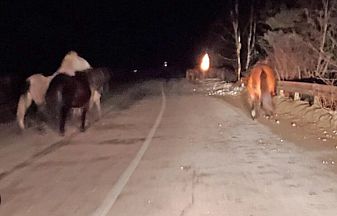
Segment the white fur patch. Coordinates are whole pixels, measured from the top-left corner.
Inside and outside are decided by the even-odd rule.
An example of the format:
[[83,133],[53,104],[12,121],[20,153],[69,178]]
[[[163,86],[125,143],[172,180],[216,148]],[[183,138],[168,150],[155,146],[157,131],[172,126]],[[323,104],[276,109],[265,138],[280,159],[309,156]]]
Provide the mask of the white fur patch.
[[91,66],[85,59],[81,57],[74,51],[69,51],[63,59],[61,65],[58,69],[57,72],[63,73],[69,75],[69,76],[73,76],[75,75],[75,71],[82,71],[91,68]]
[[254,108],[252,111],[251,109],[251,115],[253,119],[256,117],[256,112]]

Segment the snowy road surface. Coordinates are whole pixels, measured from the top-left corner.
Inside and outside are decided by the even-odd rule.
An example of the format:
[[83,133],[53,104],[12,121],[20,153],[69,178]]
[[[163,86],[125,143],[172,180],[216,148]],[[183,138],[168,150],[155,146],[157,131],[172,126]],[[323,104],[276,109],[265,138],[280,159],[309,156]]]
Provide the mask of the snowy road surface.
[[[316,215],[333,216],[337,215],[337,175],[319,160],[324,152],[307,150],[289,142],[284,141],[265,126],[256,121],[252,121],[243,111],[215,98],[193,93],[193,86],[184,81],[172,81],[164,86],[163,95],[161,91],[162,82],[154,81],[135,85],[115,94],[104,103],[105,114],[102,119],[92,124],[85,133],[79,133],[77,125],[68,125],[65,138],[59,137],[55,131],[48,129],[45,134],[39,134],[33,127],[21,134],[17,134],[15,125],[2,126],[0,148],[0,193],[2,197],[0,208],[0,215],[25,215],[29,216],[62,215],[159,216],[186,216],[209,215],[252,216],[291,215],[307,216]],[[147,145],[143,156],[138,154]],[[114,200],[114,194],[118,195]]]

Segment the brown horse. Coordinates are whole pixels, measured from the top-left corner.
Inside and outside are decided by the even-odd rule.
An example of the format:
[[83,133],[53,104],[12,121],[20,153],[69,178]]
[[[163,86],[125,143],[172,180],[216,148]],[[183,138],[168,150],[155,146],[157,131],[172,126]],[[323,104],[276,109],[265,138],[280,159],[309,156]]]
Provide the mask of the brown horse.
[[251,69],[246,81],[247,83],[248,96],[248,100],[251,110],[251,116],[254,120],[257,115],[260,107],[264,109],[267,115],[272,115],[274,111],[274,105],[272,99],[272,97],[276,95],[276,79],[274,71],[270,66],[266,64],[258,63]]
[[51,115],[59,118],[59,131],[62,136],[65,132],[65,125],[67,116],[69,112],[72,108],[82,108],[81,121],[81,129],[82,133],[85,129],[86,114],[88,110],[89,106],[89,102],[91,95],[91,91],[88,79],[87,73],[75,72],[75,76],[70,76],[63,74],[59,74],[54,77],[50,83],[45,97],[47,108]]

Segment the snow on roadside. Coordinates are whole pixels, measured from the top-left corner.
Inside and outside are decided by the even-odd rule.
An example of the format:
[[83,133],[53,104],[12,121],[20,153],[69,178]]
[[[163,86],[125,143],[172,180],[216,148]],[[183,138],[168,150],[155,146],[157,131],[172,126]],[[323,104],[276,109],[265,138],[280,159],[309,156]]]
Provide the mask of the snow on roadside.
[[221,81],[218,79],[206,79],[204,80],[200,80],[199,83],[200,84],[197,89],[196,87],[195,90],[197,92],[201,92],[207,94],[205,95],[214,96],[235,95],[240,95],[244,88],[238,85],[232,83],[224,82],[226,81]]
[[[337,111],[333,111],[328,109],[325,109],[315,104],[311,106],[309,104],[307,101],[295,101],[289,98],[279,96],[275,96],[274,101],[276,108],[276,113],[281,114],[289,114],[301,118],[303,121],[316,124],[319,128],[331,129],[335,131],[336,134],[337,126]],[[245,88],[232,83],[228,83],[221,81],[217,79],[208,79],[200,82],[201,86],[199,91],[204,91],[207,95],[212,96],[224,96],[226,95],[241,96]]]
[[279,96],[278,95],[274,100],[277,108],[277,112],[281,114],[288,113],[300,117],[303,121],[316,124],[319,128],[331,129],[335,130],[337,126],[337,115],[336,111],[328,110],[330,109],[325,109],[315,104],[310,106],[308,102],[304,101],[295,101],[291,99]]
[[[307,101],[294,101],[293,99],[280,96],[277,96],[273,98],[275,106],[276,118],[270,119],[273,120],[272,124],[276,124],[278,125],[286,123],[291,128],[297,127],[302,129],[306,126],[313,128],[308,131],[313,130],[312,135],[322,142],[332,141],[337,139],[337,112],[327,109],[325,109],[316,104],[310,106]],[[237,84],[222,82],[216,79],[208,79],[201,81],[194,87],[195,91],[209,96],[226,97],[235,96],[233,97],[239,96],[241,101],[239,107],[244,108],[248,105],[244,103],[246,95],[245,88],[240,86]]]

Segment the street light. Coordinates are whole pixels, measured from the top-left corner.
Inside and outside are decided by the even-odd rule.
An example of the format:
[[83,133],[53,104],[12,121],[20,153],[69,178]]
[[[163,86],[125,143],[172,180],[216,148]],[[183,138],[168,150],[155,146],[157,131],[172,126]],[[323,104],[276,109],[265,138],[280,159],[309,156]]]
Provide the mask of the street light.
[[204,72],[205,72],[209,69],[210,63],[209,55],[207,53],[203,56],[202,61],[200,65],[201,70]]
[[210,61],[209,56],[207,53],[203,56],[200,66],[200,67],[202,74],[202,79],[206,78],[206,73],[209,69],[210,65]]

